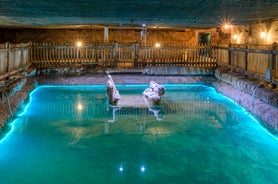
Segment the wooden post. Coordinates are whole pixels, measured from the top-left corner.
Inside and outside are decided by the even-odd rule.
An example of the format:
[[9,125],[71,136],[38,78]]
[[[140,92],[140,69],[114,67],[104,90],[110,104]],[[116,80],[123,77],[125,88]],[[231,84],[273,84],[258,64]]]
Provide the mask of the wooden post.
[[10,65],[10,43],[8,42],[6,43],[7,55],[7,59],[6,57],[7,61],[6,59],[7,65],[6,71],[8,75],[7,74],[7,79],[9,79]]
[[135,42],[134,45],[134,67],[138,67],[138,42]]
[[231,49],[231,43],[229,43],[228,48],[228,65],[231,66],[231,54],[232,56]]
[[[275,52],[277,48],[277,44],[275,41],[272,45],[272,49],[271,54],[272,52],[271,57],[271,63],[270,68],[271,66],[270,71],[271,79],[273,78],[273,74],[277,72],[278,71],[274,71],[278,69],[276,68],[277,64],[277,61]],[[277,87],[276,85],[272,83],[272,88],[276,88]]]
[[33,62],[33,56],[32,52],[33,54],[32,49],[32,42],[29,42],[28,45],[28,61],[27,59],[28,64],[27,62],[28,65]]
[[74,49],[76,54],[76,58],[75,62],[78,62],[79,60],[79,47],[75,47]]
[[118,63],[119,57],[118,59],[119,52],[118,54],[119,50],[119,46],[118,42],[114,42],[114,47],[113,62],[113,66],[116,66],[116,68]]
[[277,63],[275,62],[277,62],[276,58],[276,54],[273,52],[275,52],[277,48],[277,44],[275,41],[272,45],[272,49],[271,62],[271,66],[270,64],[271,70],[274,70]]
[[26,64],[24,60],[24,53],[25,47],[23,43],[21,43],[20,46],[20,56],[19,67],[21,68],[26,66]]
[[245,77],[247,77],[248,73],[248,54],[249,50],[248,52],[249,46],[250,45],[246,44],[245,49],[245,58],[244,59],[245,63],[244,67],[245,65]]

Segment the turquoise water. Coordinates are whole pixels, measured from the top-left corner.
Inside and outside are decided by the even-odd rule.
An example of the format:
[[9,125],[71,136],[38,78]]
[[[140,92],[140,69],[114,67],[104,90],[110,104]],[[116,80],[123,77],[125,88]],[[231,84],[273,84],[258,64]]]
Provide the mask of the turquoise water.
[[197,183],[254,184],[273,184],[278,182],[278,142],[277,138],[264,129],[256,119],[243,109],[228,99],[216,93],[213,88],[201,85],[165,85],[166,92],[160,105],[155,107],[144,106],[144,103],[140,104],[142,93],[148,86],[144,85],[125,85],[117,86],[123,99],[128,99],[130,106],[114,107],[108,106],[105,86],[101,85],[97,86],[42,86],[37,88],[30,94],[29,103],[24,106],[13,121],[8,124],[9,131],[2,133],[0,145],[0,184],[30,184],[37,183],[41,184],[102,183]]

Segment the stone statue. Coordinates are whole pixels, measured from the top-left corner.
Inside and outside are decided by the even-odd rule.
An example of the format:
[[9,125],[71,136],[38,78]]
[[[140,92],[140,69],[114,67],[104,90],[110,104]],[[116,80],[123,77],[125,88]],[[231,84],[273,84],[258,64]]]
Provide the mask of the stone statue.
[[154,104],[156,104],[160,102],[161,101],[161,97],[163,96],[165,92],[165,88],[162,86],[153,81],[151,81],[149,86],[148,88],[144,90],[143,95],[145,99],[146,97],[146,99]]
[[119,100],[120,100],[120,95],[117,89],[116,88],[116,87],[112,78],[111,75],[108,75],[109,79],[107,82],[106,86],[107,92],[109,99],[109,104],[112,105],[117,105]]

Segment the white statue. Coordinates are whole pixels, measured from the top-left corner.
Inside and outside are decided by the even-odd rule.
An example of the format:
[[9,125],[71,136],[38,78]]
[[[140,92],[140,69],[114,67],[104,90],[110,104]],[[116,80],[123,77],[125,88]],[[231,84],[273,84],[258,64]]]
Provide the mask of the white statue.
[[114,82],[111,76],[112,75],[108,75],[109,79],[107,82],[106,86],[108,97],[109,95],[109,104],[112,105],[117,105],[119,100],[120,100],[120,95],[118,91],[115,86]]
[[143,94],[145,98],[155,104],[159,103],[161,100],[161,99],[165,92],[165,88],[162,86],[153,81],[152,82],[151,80],[150,85],[147,89],[144,90]]

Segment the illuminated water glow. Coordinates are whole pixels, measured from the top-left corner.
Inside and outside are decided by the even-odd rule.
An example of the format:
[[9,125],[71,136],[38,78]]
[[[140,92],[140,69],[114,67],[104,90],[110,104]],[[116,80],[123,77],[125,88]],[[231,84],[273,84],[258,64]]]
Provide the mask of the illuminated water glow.
[[[161,106],[155,107],[161,117],[165,117],[160,121],[146,108],[122,108],[115,113],[116,117],[114,123],[109,123],[108,120],[112,119],[112,107],[107,106],[106,90],[104,85],[84,86],[40,86],[30,93],[29,102],[17,114],[14,120],[8,124],[10,131],[1,136],[0,145],[0,181],[5,181],[5,184],[16,183],[31,183],[35,181],[42,183],[171,183],[224,183],[275,183],[277,178],[278,156],[278,146],[277,137],[264,128],[257,119],[230,99],[216,93],[213,88],[203,85],[171,85],[165,84],[166,92]],[[149,85],[116,85],[122,95],[142,95],[143,90]],[[62,181],[60,176],[64,176]]]

